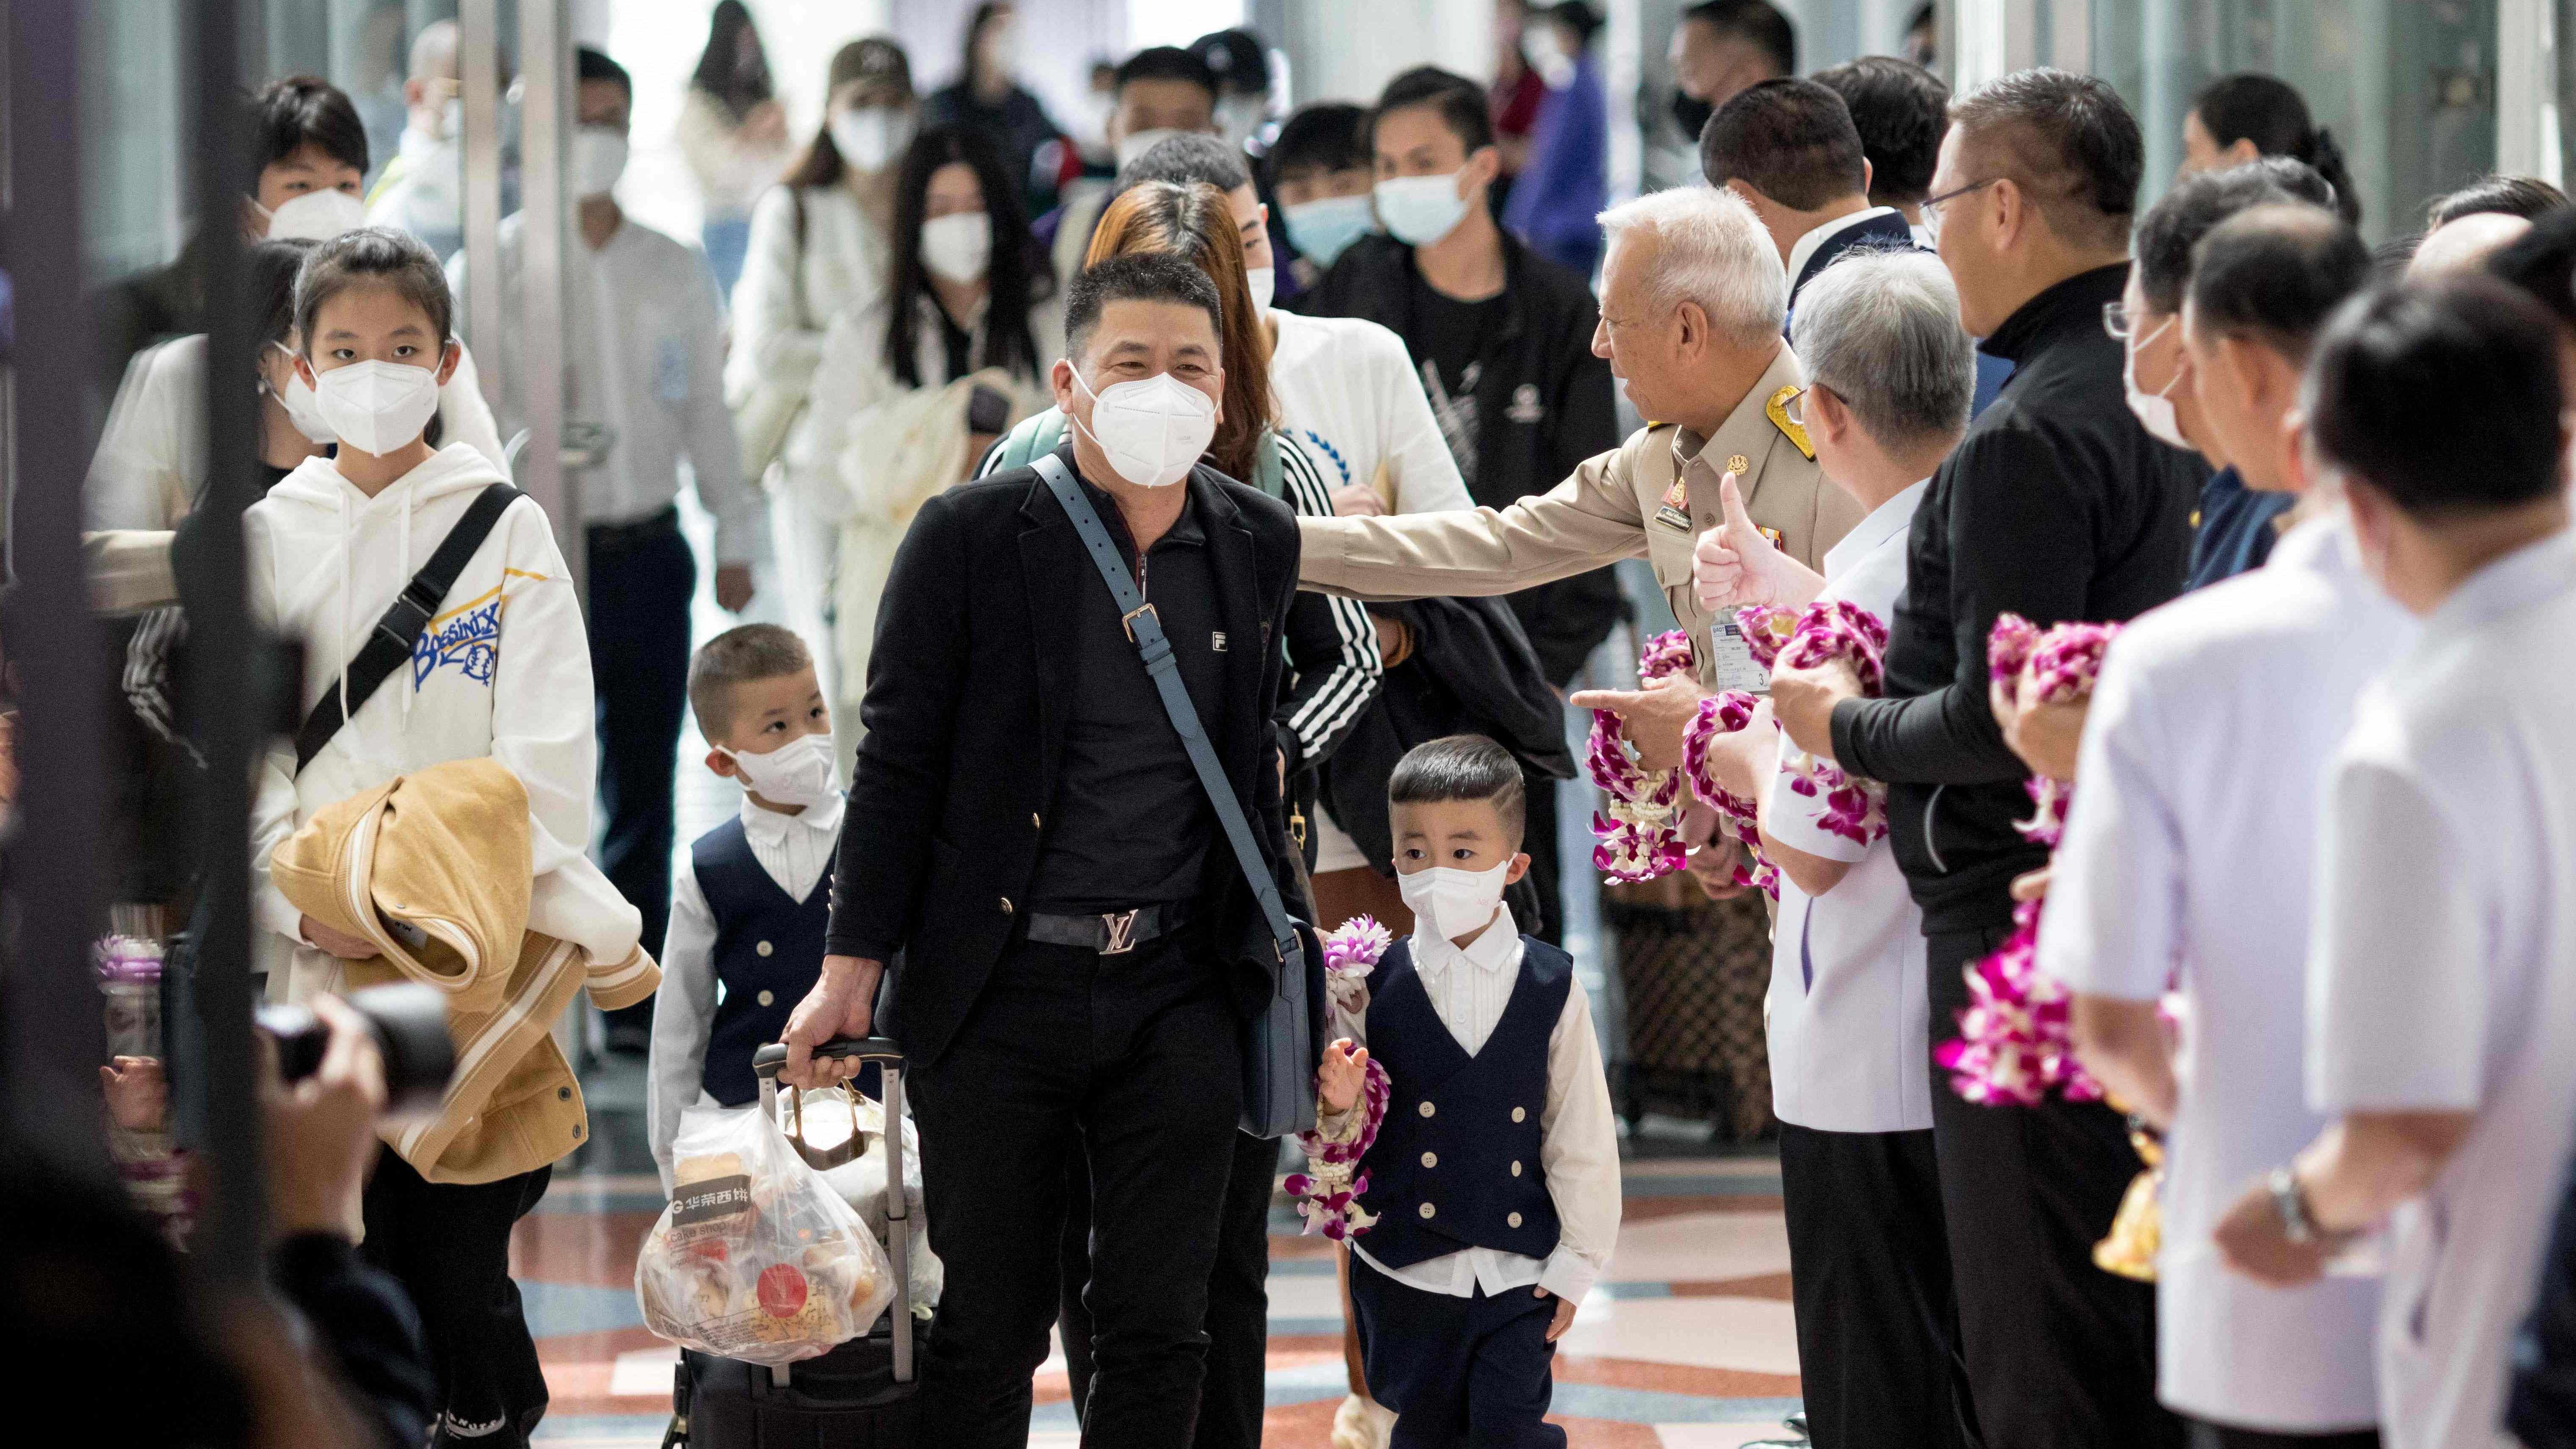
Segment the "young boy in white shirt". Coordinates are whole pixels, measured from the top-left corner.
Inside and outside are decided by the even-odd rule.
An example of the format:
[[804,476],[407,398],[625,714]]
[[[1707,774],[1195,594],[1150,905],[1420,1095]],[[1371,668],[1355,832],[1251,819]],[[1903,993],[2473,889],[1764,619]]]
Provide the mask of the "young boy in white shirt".
[[1392,1083],[1385,1117],[1359,1167],[1369,1184],[1359,1203],[1377,1221],[1352,1242],[1351,1288],[1370,1393],[1397,1414],[1394,1448],[1563,1446],[1564,1430],[1542,1422],[1551,1402],[1553,1348],[1611,1257],[1621,1213],[1616,1127],[1590,1012],[1567,953],[1519,933],[1501,892],[1527,871],[1523,773],[1511,753],[1483,736],[1459,735],[1424,743],[1404,755],[1389,779],[1399,885],[1418,922],[1414,936],[1391,946],[1369,976],[1366,998],[1334,1013],[1344,1036],[1328,1049],[1319,1078],[1326,1135],[1348,1142],[1362,1125],[1353,1113],[1372,1052]]
[[690,868],[674,882],[661,1008],[654,1019],[648,1069],[648,1127],[653,1154],[668,1191],[681,1113],[691,1106],[747,1107],[759,1097],[750,1059],[759,1046],[782,1038],[790,1012],[818,980],[829,913],[828,879],[845,805],[835,777],[830,714],[809,650],[794,632],[775,625],[751,623],[722,633],[701,646],[691,662],[687,693],[702,735],[711,743],[706,768],[745,785],[740,813],[693,843]]

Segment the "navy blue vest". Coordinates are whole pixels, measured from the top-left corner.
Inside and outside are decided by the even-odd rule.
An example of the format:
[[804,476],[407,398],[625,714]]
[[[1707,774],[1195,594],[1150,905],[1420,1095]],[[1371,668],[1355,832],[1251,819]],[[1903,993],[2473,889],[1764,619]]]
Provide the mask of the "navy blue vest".
[[1503,1015],[1478,1053],[1469,1057],[1435,1011],[1410,956],[1409,941],[1398,939],[1371,974],[1367,1024],[1368,1049],[1387,1069],[1392,1090],[1387,1117],[1362,1165],[1370,1184],[1360,1202],[1380,1219],[1361,1240],[1370,1256],[1388,1268],[1403,1268],[1473,1245],[1543,1259],[1558,1243],[1559,1224],[1540,1163],[1550,1040],[1572,987],[1571,957],[1526,935],[1519,975]]
[[744,1106],[759,1095],[750,1060],[759,1046],[781,1039],[791,1011],[818,980],[828,924],[831,870],[822,871],[805,902],[798,902],[781,889],[753,853],[739,815],[701,837],[692,847],[692,865],[717,928],[710,965],[725,990],[715,1012],[702,1075],[703,1090],[725,1106]]

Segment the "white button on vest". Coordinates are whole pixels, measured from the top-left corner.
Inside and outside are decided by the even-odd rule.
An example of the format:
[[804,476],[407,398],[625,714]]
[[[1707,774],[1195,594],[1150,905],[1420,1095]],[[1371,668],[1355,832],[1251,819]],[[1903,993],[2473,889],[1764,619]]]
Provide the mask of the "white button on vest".
[[1521,1226],[1523,1220],[1521,1214],[1515,1212],[1507,1215],[1507,1225],[1515,1229]]
[[1427,1100],[1421,1102],[1418,1109],[1419,1115],[1425,1118],[1429,1118],[1435,1115],[1435,1105],[1431,1102]]
[[771,956],[774,952],[774,945],[769,941],[763,940],[756,943],[755,950],[757,955],[764,958]]
[[1517,1161],[1513,1161],[1510,1165],[1510,1172],[1512,1176],[1517,1177],[1521,1176],[1523,1171],[1523,1166],[1521,1162]]
[[1511,1119],[1514,1123],[1522,1123],[1526,1117],[1526,1108],[1514,1107]]
[[1419,1216],[1426,1220],[1434,1217],[1436,1212],[1435,1206],[1429,1202],[1423,1202],[1419,1208]]
[[1434,1168],[1437,1164],[1437,1158],[1435,1153],[1427,1151],[1421,1155],[1421,1165],[1425,1168]]
[[758,993],[756,998],[758,1005],[766,1008],[774,1003],[774,994],[769,990],[764,989]]

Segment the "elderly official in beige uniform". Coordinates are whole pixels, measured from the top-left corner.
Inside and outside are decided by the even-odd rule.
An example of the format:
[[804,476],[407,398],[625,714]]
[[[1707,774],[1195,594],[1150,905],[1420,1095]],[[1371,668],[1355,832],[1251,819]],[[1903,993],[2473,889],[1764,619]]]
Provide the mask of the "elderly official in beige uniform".
[[[1379,517],[1301,518],[1303,587],[1369,599],[1502,594],[1639,556],[1648,558],[1671,607],[1694,641],[1704,687],[1714,683],[1708,630],[1713,618],[1693,587],[1693,552],[1704,532],[1720,530],[1707,549],[1721,556],[1731,491],[1754,526],[1810,570],[1860,520],[1859,506],[1840,489],[1825,486],[1804,431],[1789,418],[1802,371],[1781,334],[1788,288],[1777,250],[1752,210],[1728,192],[1692,186],[1650,194],[1602,213],[1609,248],[1595,353],[1609,359],[1639,411],[1653,421],[1618,449],[1587,461],[1554,489],[1503,508]],[[1637,739],[1652,761],[1658,740]],[[1669,732],[1677,759],[1679,722]]]

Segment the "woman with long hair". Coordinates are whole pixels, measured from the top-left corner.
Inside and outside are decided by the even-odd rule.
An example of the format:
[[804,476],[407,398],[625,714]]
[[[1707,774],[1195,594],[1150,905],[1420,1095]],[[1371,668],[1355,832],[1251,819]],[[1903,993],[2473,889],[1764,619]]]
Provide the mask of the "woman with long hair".
[[2195,97],[2183,125],[2185,157],[2180,169],[2182,174],[2231,168],[2265,156],[2287,156],[2312,166],[2333,188],[2334,208],[2348,223],[2359,225],[2362,204],[2341,148],[2326,128],[2314,124],[2305,100],[2291,84],[2270,75],[2248,72],[2221,77],[2206,84]]
[[774,94],[772,76],[754,20],[742,0],[719,0],[711,15],[709,35],[686,92],[675,137],[699,186],[703,208],[702,239],[721,291],[729,296],[743,268],[749,240],[753,204],[785,169],[792,151],[783,111]]
[[[755,592],[780,601],[783,622],[811,640],[825,637],[842,490],[837,461],[846,438],[847,412],[809,405],[827,346],[843,357],[856,355],[864,316],[883,303],[891,274],[897,172],[916,129],[917,108],[909,60],[889,37],[868,37],[842,46],[828,65],[825,119],[781,180],[754,206],[746,263],[733,297],[733,343],[726,362],[726,394],[733,407],[748,477],[765,480],[773,464],[781,475],[768,480],[779,578],[759,581]],[[835,680],[829,652],[817,659],[827,691]]]
[[[929,125],[963,125],[981,131],[994,142],[1031,215],[1040,214],[1054,205],[1065,158],[1061,132],[1040,101],[1017,78],[1019,20],[1015,5],[999,0],[987,0],[973,9],[966,27],[958,79],[929,96],[924,113]],[[1042,149],[1051,160],[1040,162]]]

